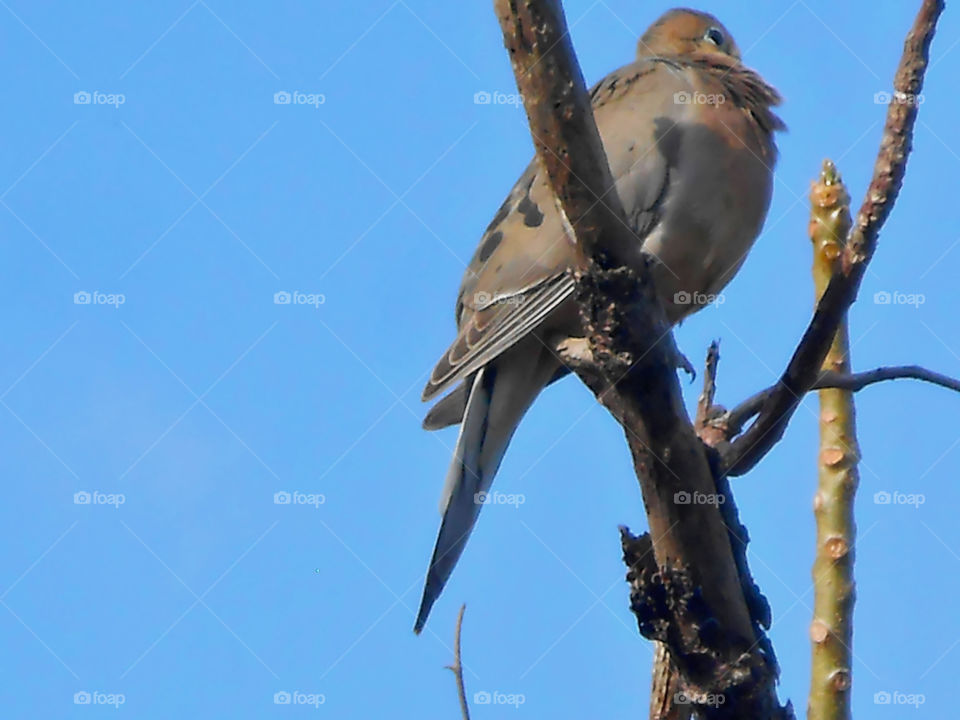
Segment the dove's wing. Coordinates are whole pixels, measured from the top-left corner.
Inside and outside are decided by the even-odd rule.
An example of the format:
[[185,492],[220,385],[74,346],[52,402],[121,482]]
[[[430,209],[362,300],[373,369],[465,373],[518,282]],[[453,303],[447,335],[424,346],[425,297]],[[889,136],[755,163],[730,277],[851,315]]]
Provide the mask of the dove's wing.
[[[580,255],[565,227],[545,174],[534,161],[519,179],[484,234],[464,276],[456,304],[458,336],[436,366],[422,396],[428,399],[471,375],[543,323],[573,292],[574,282],[569,270],[580,264]],[[669,63],[658,58],[641,60],[611,73],[590,91],[595,115],[616,185],[640,249],[644,237],[657,224],[659,204],[670,180],[667,156],[659,146],[685,110],[673,101],[673,93],[689,88],[689,81]]]

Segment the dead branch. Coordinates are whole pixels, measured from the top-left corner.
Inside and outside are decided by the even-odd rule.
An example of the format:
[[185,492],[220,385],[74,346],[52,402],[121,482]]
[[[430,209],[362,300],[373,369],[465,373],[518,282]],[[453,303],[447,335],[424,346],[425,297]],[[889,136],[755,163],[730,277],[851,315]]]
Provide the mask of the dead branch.
[[[725,495],[723,503],[683,502],[694,493],[717,498],[718,491],[706,453],[686,414],[675,370],[678,354],[644,262],[629,250],[636,245],[616,193],[607,193],[613,184],[577,61],[572,49],[561,8],[556,0],[496,0],[495,4],[540,161],[546,169],[559,205],[584,256],[584,268],[576,274],[576,296],[592,352],[588,359],[569,357],[571,367],[624,428],[647,509],[656,573],[642,572],[634,606],[642,634],[665,643],[682,678],[684,691],[703,718],[789,718],[775,697],[776,664],[744,594],[738,563],[720,504],[732,507],[732,497]],[[720,694],[724,703],[709,703]]]
[[465,685],[463,677],[463,670],[461,660],[461,636],[463,619],[465,611],[465,604],[463,604],[459,611],[455,629],[454,652],[454,664],[446,667],[454,673],[462,718],[464,720],[470,720],[469,707],[466,696]]
[[925,71],[928,65],[929,49],[944,4],[943,0],[924,0],[913,26],[907,36],[903,53],[894,81],[894,98],[888,109],[884,131],[872,180],[846,246],[842,262],[834,274],[818,304],[814,315],[779,382],[763,402],[756,420],[747,430],[722,451],[723,471],[732,476],[742,475],[754,467],[781,438],[802,397],[815,385],[824,359],[841,320],[856,297],[867,266],[875,251],[879,232],[891,212],[904,178]]
[[698,400],[697,409],[694,424],[697,433],[708,446],[714,447],[720,442],[725,441],[729,438],[725,433],[722,426],[716,424],[717,417],[722,414],[723,409],[713,405],[716,393],[716,381],[719,359],[719,341],[713,341],[709,347],[705,365],[703,388]]
[[[858,392],[869,386],[886,381],[909,379],[921,381],[955,391],[960,393],[960,380],[916,365],[881,367],[862,372],[849,374],[830,370],[822,372],[810,390],[839,389]],[[713,409],[713,417],[721,417],[725,426],[726,439],[736,436],[747,421],[759,412],[777,386],[772,386],[755,394],[729,411]]]

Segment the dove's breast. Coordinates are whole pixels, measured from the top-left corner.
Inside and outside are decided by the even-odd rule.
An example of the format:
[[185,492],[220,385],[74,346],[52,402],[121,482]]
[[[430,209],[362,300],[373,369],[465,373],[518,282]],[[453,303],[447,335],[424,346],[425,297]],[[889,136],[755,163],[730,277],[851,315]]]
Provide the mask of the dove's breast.
[[746,99],[725,85],[736,80],[735,74],[726,77],[666,63],[656,63],[656,72],[638,75],[637,87],[620,100],[598,107],[596,112],[607,155],[626,211],[646,252],[656,258],[653,275],[670,319],[675,322],[712,299],[736,274],[763,225],[771,198],[776,152],[771,133],[758,120]]

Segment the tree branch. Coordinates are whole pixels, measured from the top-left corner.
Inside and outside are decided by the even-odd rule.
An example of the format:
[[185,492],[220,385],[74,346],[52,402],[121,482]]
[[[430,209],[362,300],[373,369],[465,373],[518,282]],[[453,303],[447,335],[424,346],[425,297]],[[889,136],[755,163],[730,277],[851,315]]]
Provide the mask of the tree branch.
[[[775,697],[776,663],[746,600],[729,530],[718,504],[732,504],[732,496],[719,494],[707,455],[687,416],[675,370],[678,354],[637,242],[627,224],[612,179],[559,3],[555,0],[496,0],[495,5],[539,158],[548,175],[571,238],[575,237],[585,262],[576,273],[576,294],[591,353],[565,359],[624,428],[647,509],[656,573],[643,572],[634,604],[642,634],[665,643],[682,678],[683,690],[702,718],[788,718]],[[689,502],[690,498],[713,498],[715,502]]]
[[[859,456],[856,437],[855,411],[852,391],[839,389],[820,390],[820,441],[818,487],[814,502],[816,525],[816,555],[813,567],[814,605],[810,633],[812,645],[811,681],[808,705],[808,720],[851,720],[852,653],[854,590],[854,498],[859,481],[857,467]],[[811,238],[814,252],[813,271],[816,297],[821,295],[843,256],[845,239],[850,229],[849,196],[832,162],[826,160],[820,177],[811,190]],[[830,372],[849,373],[850,367],[848,323],[843,317],[823,365]]]
[[[960,380],[917,365],[887,366],[857,373],[846,373],[828,370],[821,372],[819,377],[810,390],[839,389],[858,392],[869,386],[883,382],[902,379],[911,379],[925,382],[960,393]],[[778,386],[772,386],[755,394],[729,411],[713,410],[713,416],[721,418],[724,423],[726,438],[736,436],[747,421],[758,413]]]
[[694,426],[698,435],[709,447],[714,447],[719,443],[728,439],[723,425],[717,425],[716,420],[724,410],[714,405],[714,401],[716,393],[716,381],[719,359],[719,341],[713,341],[708,350],[705,366],[703,389],[698,399],[697,409]]
[[585,260],[591,259],[607,270],[635,264],[637,257],[635,237],[625,219],[625,213],[618,193],[612,191],[614,183],[587,95],[580,67],[574,52],[562,9],[556,0],[495,0],[495,7],[527,114],[538,160],[546,170],[568,233],[575,238]]
[[455,677],[458,697],[461,711],[462,720],[470,720],[469,707],[467,700],[461,660],[461,638],[462,626],[465,610],[465,604],[463,604],[459,611],[455,629],[454,652],[454,663],[446,668],[452,671]]
[[754,467],[781,438],[801,398],[814,386],[824,359],[841,320],[855,299],[867,266],[875,251],[879,232],[892,209],[902,184],[911,143],[925,71],[928,65],[929,49],[944,4],[943,0],[925,0],[907,37],[903,53],[894,81],[894,99],[889,105],[884,132],[871,183],[839,265],[818,304],[814,315],[790,362],[772,393],[765,398],[756,421],[722,452],[724,472],[732,476],[742,475]]

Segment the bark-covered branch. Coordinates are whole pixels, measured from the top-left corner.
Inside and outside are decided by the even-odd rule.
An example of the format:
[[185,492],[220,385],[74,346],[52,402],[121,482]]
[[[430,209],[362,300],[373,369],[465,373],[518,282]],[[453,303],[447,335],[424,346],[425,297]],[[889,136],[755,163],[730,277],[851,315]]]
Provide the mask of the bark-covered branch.
[[[955,391],[960,393],[960,380],[917,365],[887,366],[856,373],[848,373],[829,370],[822,371],[810,390],[839,389],[858,392],[874,384],[895,380],[910,379],[924,382]],[[723,426],[723,434],[728,438],[738,435],[744,424],[757,414],[771,395],[775,392],[777,386],[772,386],[754,394],[729,411],[713,410],[711,416],[714,422]]]
[[892,209],[902,184],[907,164],[925,71],[928,65],[929,49],[944,4],[943,0],[925,0],[909,33],[894,81],[894,97],[889,106],[882,140],[871,183],[845,248],[843,258],[817,305],[815,313],[790,362],[773,391],[764,399],[758,416],[754,423],[722,452],[724,473],[734,476],[744,474],[754,467],[781,438],[800,400],[816,383],[821,366],[841,320],[856,297],[867,266],[875,251],[879,232]]
[[568,230],[574,227],[578,246],[586,259],[591,259],[607,270],[631,264],[636,257],[634,236],[625,220],[625,213],[618,193],[610,191],[615,185],[606,158],[560,3],[520,0],[495,0],[495,7],[519,89],[522,94],[538,159],[546,171]]
[[559,205],[586,261],[577,275],[577,296],[590,352],[565,359],[624,428],[647,509],[655,572],[630,565],[634,578],[633,606],[643,635],[665,643],[682,680],[683,691],[703,718],[788,718],[775,694],[776,665],[744,590],[740,561],[732,546],[733,535],[718,504],[732,508],[732,496],[713,503],[683,502],[688,496],[719,497],[712,467],[687,415],[675,370],[678,354],[644,261],[639,260],[616,192],[608,193],[612,180],[578,64],[568,36],[562,11],[557,0],[497,0],[495,5],[541,164],[545,167]]

